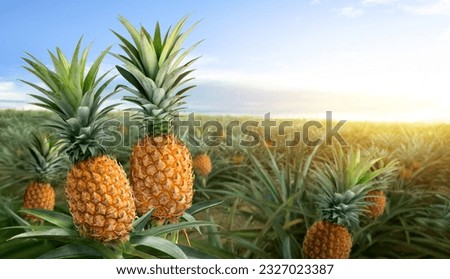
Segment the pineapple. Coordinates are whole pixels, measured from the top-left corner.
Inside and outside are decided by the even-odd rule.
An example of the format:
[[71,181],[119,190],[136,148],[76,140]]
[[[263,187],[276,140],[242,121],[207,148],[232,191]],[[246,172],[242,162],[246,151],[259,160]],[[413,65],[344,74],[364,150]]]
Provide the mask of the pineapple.
[[384,212],[386,205],[386,196],[383,190],[372,190],[367,193],[366,200],[367,201],[371,203],[371,205],[367,207],[368,212],[368,216],[371,217],[375,218],[382,215]]
[[[55,191],[49,181],[57,174],[65,168],[65,157],[59,156],[57,146],[49,141],[47,137],[41,134],[34,134],[30,145],[28,148],[30,155],[30,160],[26,171],[34,177],[31,182],[26,188],[23,200],[23,208],[28,209],[40,209],[53,210],[55,203]],[[41,220],[31,215],[25,215],[25,218],[33,222]]]
[[70,62],[58,47],[55,53],[49,52],[55,70],[50,69],[36,58],[30,54],[23,60],[29,65],[24,67],[38,77],[46,85],[43,87],[24,80],[24,82],[41,92],[44,96],[31,94],[38,102],[34,104],[47,109],[59,116],[48,125],[53,127],[62,149],[68,155],[72,165],[67,175],[65,190],[69,209],[80,235],[103,242],[126,240],[132,228],[132,223],[135,218],[135,207],[131,189],[124,171],[117,161],[108,155],[102,143],[107,138],[101,126],[108,120],[107,115],[116,105],[111,105],[100,108],[106,98],[102,99],[101,94],[114,78],[114,76],[104,81],[108,73],[97,78],[101,62],[110,49],[105,50],[94,62],[90,68],[85,72],[89,48],[85,49],[79,58],[81,38],[78,42]]
[[317,221],[308,230],[303,243],[303,253],[306,258],[317,259],[344,259],[349,258],[352,245],[352,238],[347,228],[332,222],[322,221]]
[[199,175],[203,177],[207,177],[211,171],[212,170],[212,166],[211,159],[209,155],[205,153],[204,153],[194,156],[193,161],[193,167],[195,172]]
[[[55,205],[55,191],[53,187],[52,187],[50,183],[42,183],[33,181],[26,188],[23,200],[23,209],[40,209],[53,210]],[[25,219],[34,222],[38,222],[42,220],[32,215],[25,214]]]
[[146,129],[146,133],[133,147],[130,162],[130,180],[134,193],[137,212],[140,216],[153,209],[152,219],[159,222],[176,221],[192,205],[194,180],[193,173],[193,164],[191,155],[185,144],[173,134],[173,120],[184,104],[185,93],[195,86],[184,86],[189,80],[187,76],[192,72],[189,68],[197,58],[184,63],[183,60],[200,42],[183,52],[181,48],[182,43],[195,26],[191,27],[187,32],[181,33],[188,17],[184,17],[162,38],[159,24],[157,22],[153,36],[142,26],[139,31],[124,18],[119,19],[130,34],[133,42],[129,41],[119,34],[113,31],[122,43],[121,47],[127,55],[114,55],[125,64],[117,67],[119,72],[134,88],[124,85],[118,86],[130,92],[135,96],[127,96],[123,99],[138,105],[137,116]]
[[304,257],[314,259],[344,259],[349,258],[352,245],[351,229],[356,227],[359,223],[359,217],[362,213],[367,203],[364,199],[366,194],[366,187],[362,186],[355,187],[351,190],[347,190],[342,194],[336,191],[335,187],[330,184],[324,184],[321,189],[321,193],[317,195],[317,203],[322,219],[314,223],[308,230],[304,238],[302,250]]

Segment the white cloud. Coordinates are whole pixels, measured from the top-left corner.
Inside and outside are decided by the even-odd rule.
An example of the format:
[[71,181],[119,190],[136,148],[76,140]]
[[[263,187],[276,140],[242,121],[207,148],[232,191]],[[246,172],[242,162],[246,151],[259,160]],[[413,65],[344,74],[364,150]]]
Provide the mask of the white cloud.
[[24,88],[19,86],[15,83],[11,81],[0,81],[0,108],[14,108],[25,109],[30,107],[29,103],[33,99],[28,95],[29,91]]
[[[200,59],[195,62],[195,67],[199,68],[204,67],[212,66],[217,65],[221,63],[223,63],[223,61],[221,61],[219,57],[212,55],[207,54],[203,54]],[[190,56],[191,57],[186,57],[185,61],[188,61],[199,56],[196,55]]]
[[338,13],[342,16],[346,17],[347,18],[355,18],[359,17],[364,14],[364,11],[361,9],[350,6],[346,7],[345,7],[338,10]]
[[9,90],[13,87],[13,82],[0,82],[0,95],[3,92],[5,92]]
[[450,27],[448,27],[440,33],[438,37],[438,41],[437,42],[441,44],[444,43],[449,43],[450,41]]
[[4,82],[0,82],[0,100],[7,101],[16,101],[16,100],[20,101],[24,101],[27,97],[26,93],[22,92],[17,86],[14,82],[8,81]]
[[419,15],[450,15],[450,0],[437,0],[439,1],[435,1],[432,3],[427,5],[411,6],[404,6],[403,8],[406,12]]
[[[294,111],[289,105],[305,106],[303,97],[288,98],[283,92],[310,92],[317,97],[322,91],[330,94],[322,106],[315,105],[314,108],[319,111],[325,110],[328,106],[334,110],[338,107],[343,111],[345,107],[349,111],[355,111],[353,103],[363,106],[359,110],[364,111],[366,104],[368,113],[375,117],[389,112],[404,114],[412,121],[414,115],[429,119],[450,120],[450,97],[447,93],[450,89],[450,84],[448,83],[450,56],[448,49],[450,45],[450,29],[443,28],[441,34],[437,36],[436,41],[419,46],[401,46],[394,42],[383,47],[383,44],[376,44],[358,48],[327,53],[313,60],[315,62],[303,67],[296,64],[284,67],[282,71],[276,67],[260,72],[245,71],[241,69],[201,68],[197,74],[197,80],[200,89],[207,83],[219,86],[224,83],[236,85],[236,89],[230,88],[228,93],[220,96],[228,96],[232,99],[243,98],[246,102],[252,98],[258,93],[258,100],[261,100],[260,92],[270,91],[273,97],[262,100],[258,108],[264,109],[277,107],[284,109],[286,113]],[[282,106],[273,102],[281,98],[286,101]],[[400,115],[389,114],[386,118],[392,117],[400,120]],[[207,88],[212,93],[215,89]],[[255,90],[244,90],[251,87]],[[352,101],[353,97],[360,101]]]
[[320,4],[320,0],[312,0],[311,3],[313,5],[315,5]]

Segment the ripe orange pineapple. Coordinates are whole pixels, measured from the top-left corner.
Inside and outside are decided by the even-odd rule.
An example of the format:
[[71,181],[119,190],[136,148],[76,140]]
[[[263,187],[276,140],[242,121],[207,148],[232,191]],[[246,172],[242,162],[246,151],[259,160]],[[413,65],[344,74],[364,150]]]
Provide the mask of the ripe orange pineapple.
[[101,126],[108,120],[107,114],[113,109],[115,105],[100,108],[106,98],[102,99],[101,94],[114,78],[103,81],[107,73],[97,79],[101,62],[110,49],[105,50],[94,62],[90,68],[85,71],[89,49],[85,49],[79,59],[81,39],[76,46],[72,59],[69,61],[58,47],[57,54],[50,53],[55,70],[50,70],[47,66],[31,55],[23,60],[30,66],[25,68],[40,78],[45,84],[45,88],[26,81],[25,82],[45,95],[31,95],[39,101],[36,105],[48,109],[59,116],[58,120],[54,120],[51,126],[55,129],[62,148],[68,155],[73,164],[67,176],[65,192],[67,197],[68,206],[73,218],[74,223],[81,235],[103,242],[126,240],[132,228],[132,223],[135,217],[135,207],[131,190],[124,171],[117,161],[108,155],[102,143],[107,138]]
[[318,207],[321,211],[322,220],[316,221],[308,230],[304,238],[302,250],[304,257],[312,259],[344,259],[349,258],[352,245],[352,238],[350,233],[350,229],[359,223],[359,216],[363,209],[365,192],[362,187],[358,189],[348,190],[343,194],[337,193],[328,185],[321,188],[322,193],[318,195],[317,200]]
[[[65,168],[65,162],[64,157],[59,156],[57,147],[42,134],[33,134],[32,140],[28,150],[31,156],[29,162],[27,172],[33,176],[31,183],[26,188],[23,200],[23,209],[40,209],[53,210],[55,203],[55,191],[49,182],[56,174]],[[31,215],[25,215],[25,218],[34,222],[41,220]]]
[[23,201],[23,208],[28,209],[40,209],[53,210],[55,203],[55,192],[53,187],[48,183],[41,183],[34,181],[26,188]]
[[352,237],[346,227],[330,222],[321,220],[314,223],[308,230],[303,243],[303,253],[307,258],[316,259],[344,259],[349,257],[352,245]]
[[162,135],[153,137],[146,136],[138,143],[133,148],[130,165],[131,171],[131,180],[135,197],[136,206],[138,214],[142,215],[151,209],[155,209],[152,215],[154,219],[165,220],[172,220],[182,216],[185,210],[189,208],[192,202],[193,194],[193,186],[192,163],[190,152],[184,144],[173,135]]
[[133,87],[118,85],[135,96],[127,96],[123,99],[138,105],[138,115],[147,130],[145,136],[138,141],[133,148],[130,161],[130,179],[134,194],[138,214],[142,215],[154,208],[152,219],[162,222],[167,221],[175,221],[191,206],[193,197],[193,165],[191,155],[185,144],[173,134],[173,120],[184,104],[185,93],[195,86],[184,86],[189,81],[187,77],[193,70],[189,69],[196,59],[183,63],[184,59],[199,43],[182,52],[181,47],[185,39],[195,26],[191,27],[186,33],[181,33],[187,18],[183,17],[173,28],[168,30],[162,39],[159,24],[156,24],[154,35],[150,36],[143,26],[139,31],[123,18],[119,19],[131,36],[132,42],[115,32],[116,36],[121,40],[123,49],[127,55],[114,55],[125,64],[117,67],[118,71]]
[[207,177],[208,176],[212,169],[212,165],[210,156],[207,154],[203,153],[195,156],[194,156],[193,160],[193,164],[194,170],[197,174],[203,177]]
[[[23,209],[40,209],[53,210],[55,203],[55,192],[53,187],[48,183],[40,183],[34,181],[26,188],[23,200]],[[40,219],[32,215],[25,214],[25,218],[33,222],[37,222],[41,220]]]
[[373,190],[368,192],[366,198],[364,199],[368,202],[372,204],[367,207],[368,212],[368,216],[374,218],[382,215],[384,212],[386,205],[386,196],[383,190]]

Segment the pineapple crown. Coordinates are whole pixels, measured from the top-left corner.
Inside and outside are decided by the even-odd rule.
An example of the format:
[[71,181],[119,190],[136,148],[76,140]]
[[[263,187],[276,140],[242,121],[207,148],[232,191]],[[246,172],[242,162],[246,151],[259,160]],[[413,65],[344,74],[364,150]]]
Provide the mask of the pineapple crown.
[[337,224],[352,229],[359,225],[359,217],[365,210],[368,204],[365,200],[366,192],[367,187],[361,186],[359,187],[355,187],[351,190],[347,190],[343,193],[340,193],[328,188],[322,188],[322,193],[319,194],[317,198],[317,205],[319,209],[323,220]]
[[124,18],[119,18],[131,37],[133,42],[128,40],[116,32],[112,31],[122,43],[120,46],[126,55],[114,54],[125,65],[116,67],[119,72],[132,86],[122,85],[117,86],[135,95],[122,98],[140,107],[132,109],[138,111],[137,118],[145,122],[148,134],[155,135],[168,134],[172,129],[173,119],[177,113],[183,109],[185,94],[189,90],[196,86],[186,84],[194,78],[188,78],[189,74],[195,70],[189,68],[199,57],[192,59],[185,63],[183,61],[201,41],[196,43],[186,50],[182,50],[182,44],[198,23],[191,26],[185,33],[181,32],[189,17],[185,16],[175,25],[173,29],[169,28],[163,38],[158,21],[156,24],[153,36],[142,26],[139,31]]
[[60,117],[56,120],[52,120],[48,126],[55,128],[57,135],[60,139],[59,143],[68,154],[72,162],[75,162],[107,153],[101,143],[107,136],[103,131],[102,126],[107,119],[107,114],[117,105],[115,104],[100,108],[104,101],[116,92],[115,90],[102,99],[103,92],[115,77],[104,80],[109,72],[105,73],[97,79],[97,77],[101,63],[110,48],[106,49],[94,62],[87,72],[85,71],[89,51],[91,46],[83,50],[80,57],[81,38],[77,44],[70,62],[58,47],[56,53],[48,52],[53,63],[54,70],[50,69],[35,57],[28,53],[29,58],[22,58],[29,65],[24,68],[36,76],[44,83],[45,88],[27,81],[22,81],[39,91],[43,95],[29,94],[39,102],[33,104],[52,111]]
[[67,162],[65,157],[60,155],[58,146],[54,142],[50,141],[48,137],[42,134],[37,134],[33,133],[32,137],[28,150],[31,156],[29,163],[29,172],[34,176],[34,180],[38,182],[47,182],[56,175],[67,168]]
[[386,183],[380,179],[383,175],[385,173],[393,169],[393,165],[391,164],[385,166],[380,164],[382,157],[378,157],[374,158],[372,155],[362,156],[360,149],[351,147],[346,153],[341,145],[332,145],[332,158],[326,158],[324,163],[320,167],[323,171],[325,175],[322,179],[322,183],[331,183],[342,193],[355,187],[361,185],[372,185],[370,190],[378,190],[385,187]]

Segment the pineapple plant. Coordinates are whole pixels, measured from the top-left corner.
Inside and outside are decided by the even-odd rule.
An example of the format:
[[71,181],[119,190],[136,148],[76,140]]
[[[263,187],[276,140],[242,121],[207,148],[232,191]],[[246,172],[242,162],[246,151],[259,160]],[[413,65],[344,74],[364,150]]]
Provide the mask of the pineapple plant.
[[55,53],[49,52],[54,67],[54,71],[30,54],[23,59],[27,64],[26,69],[43,81],[44,87],[27,81],[22,81],[37,90],[44,95],[29,94],[39,101],[34,104],[53,112],[56,118],[48,125],[54,128],[62,151],[66,153],[71,161],[72,165],[67,175],[65,189],[69,210],[80,235],[103,242],[126,240],[132,228],[132,224],[135,217],[135,208],[132,191],[123,168],[108,153],[102,142],[108,138],[102,126],[108,119],[108,113],[113,109],[115,105],[101,107],[106,99],[116,92],[112,92],[102,99],[102,94],[115,77],[107,78],[108,72],[97,78],[101,62],[110,49],[105,50],[94,62],[90,68],[86,69],[87,60],[90,47],[83,50],[80,58],[80,50],[82,39],[77,44],[70,62],[58,47]]
[[135,95],[123,97],[127,101],[136,104],[136,118],[140,120],[145,129],[145,134],[133,147],[130,162],[130,182],[132,186],[136,205],[137,212],[140,216],[153,209],[152,220],[161,222],[170,221],[176,221],[191,205],[193,197],[193,164],[191,154],[184,142],[175,135],[173,129],[173,121],[176,115],[182,108],[186,94],[195,85],[185,85],[193,78],[187,78],[192,71],[189,67],[198,59],[196,58],[184,63],[184,59],[200,42],[182,52],[181,45],[195,25],[190,28],[183,34],[182,30],[188,17],[184,17],[162,37],[160,27],[157,22],[153,36],[142,26],[139,31],[122,16],[120,20],[132,38],[132,42],[113,31],[122,43],[121,48],[125,51],[125,55],[118,54],[114,56],[125,64],[121,66],[116,66],[119,72],[132,86],[122,85],[117,86]]
[[[395,159],[391,158],[391,154],[389,154],[386,150],[377,148],[372,145],[366,152],[367,157],[374,156],[378,158],[376,162],[372,166],[370,169],[372,171],[382,170],[382,172],[374,178],[374,182],[382,184],[387,185],[395,181],[397,176],[398,169],[397,165],[398,161]],[[370,190],[367,194],[366,199],[371,205],[367,207],[366,217],[375,218],[383,214],[386,206],[386,195],[384,189],[380,189]]]
[[[40,209],[53,210],[55,205],[55,191],[50,182],[50,180],[66,168],[66,162],[65,157],[59,155],[58,147],[45,136],[41,134],[33,134],[31,142],[28,148],[30,155],[29,163],[26,172],[34,177],[25,190],[22,207],[25,209]],[[25,218],[33,222],[42,221],[35,217],[30,215],[25,215]]]
[[384,211],[385,199],[383,190],[385,186],[383,175],[389,173],[393,167],[391,163],[383,167],[374,167],[382,158],[373,159],[369,156],[361,156],[360,150],[349,149],[346,155],[342,147],[339,145],[331,147],[332,159],[326,158],[314,171],[314,179],[318,185],[314,188],[316,192],[314,196],[319,214],[320,220],[315,222],[308,230],[304,239],[302,251],[304,256],[308,258],[349,258],[352,245],[351,231],[359,227],[360,217],[365,216],[369,217]]

